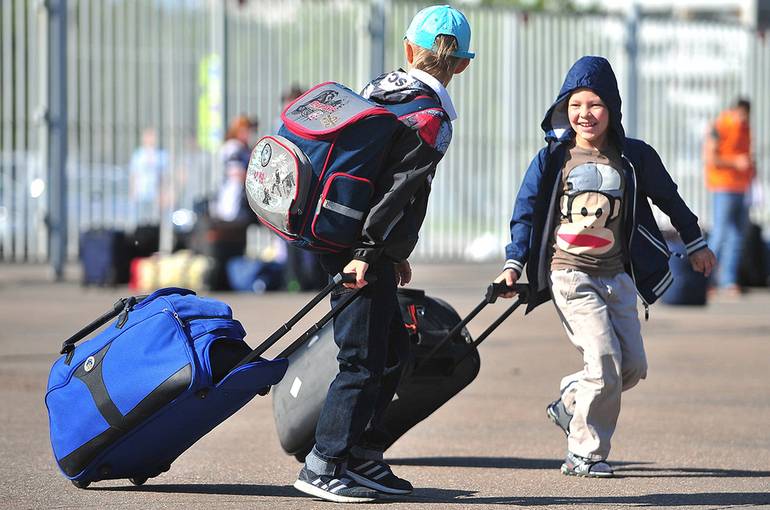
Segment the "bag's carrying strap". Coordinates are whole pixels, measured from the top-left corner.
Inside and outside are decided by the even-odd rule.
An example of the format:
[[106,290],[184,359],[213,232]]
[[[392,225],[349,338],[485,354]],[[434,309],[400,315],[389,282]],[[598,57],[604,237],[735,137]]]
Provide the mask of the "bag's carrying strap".
[[102,326],[116,317],[121,316],[117,326],[121,327],[127,318],[129,309],[148,296],[144,295],[142,296],[134,296],[122,298],[115,302],[112,309],[101,316],[80,330],[63,342],[60,354],[66,354],[65,364],[69,365],[73,357],[76,343],[92,333]]
[[[471,345],[469,352],[474,350],[503,322],[522,304],[527,302],[528,296],[528,286],[525,284],[514,284],[514,288],[509,288],[505,283],[493,283],[488,286],[484,299],[464,318],[439,342],[424,356],[417,369],[424,365],[431,358],[448,342],[455,338],[466,325],[472,320],[489,304],[494,303],[501,294],[515,290],[519,298],[475,340]],[[466,354],[461,359],[468,355]]]
[[[241,360],[232,370],[258,359],[265,351],[271,347],[287,333],[291,330],[293,326],[330,293],[341,284],[355,282],[355,274],[337,273],[331,282],[287,322]],[[300,337],[275,357],[281,358],[289,355],[326,324],[344,310],[350,302],[357,297],[361,288],[347,296]],[[376,275],[366,275],[367,282],[372,283],[376,281]]]

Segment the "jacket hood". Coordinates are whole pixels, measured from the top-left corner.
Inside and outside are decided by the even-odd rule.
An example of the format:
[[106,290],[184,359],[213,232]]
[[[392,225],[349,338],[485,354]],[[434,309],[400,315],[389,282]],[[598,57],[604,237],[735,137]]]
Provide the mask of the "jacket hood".
[[585,56],[576,61],[570,69],[567,74],[556,99],[547,111],[541,124],[546,141],[562,141],[573,138],[575,134],[570,125],[567,113],[567,100],[574,91],[581,88],[587,88],[592,90],[600,96],[610,111],[610,122],[609,127],[610,133],[620,149],[624,146],[625,132],[622,126],[621,100],[616,77],[609,62],[605,58],[596,56]]

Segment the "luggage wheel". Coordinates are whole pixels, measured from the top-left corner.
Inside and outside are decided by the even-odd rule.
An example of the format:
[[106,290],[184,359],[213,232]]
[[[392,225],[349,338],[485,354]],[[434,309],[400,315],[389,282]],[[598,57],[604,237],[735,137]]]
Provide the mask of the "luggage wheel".
[[90,485],[90,481],[85,481],[71,480],[72,483],[76,488],[81,489],[85,489]]
[[144,484],[147,480],[147,477],[135,477],[133,478],[129,478],[129,480],[132,484],[136,486],[140,486]]

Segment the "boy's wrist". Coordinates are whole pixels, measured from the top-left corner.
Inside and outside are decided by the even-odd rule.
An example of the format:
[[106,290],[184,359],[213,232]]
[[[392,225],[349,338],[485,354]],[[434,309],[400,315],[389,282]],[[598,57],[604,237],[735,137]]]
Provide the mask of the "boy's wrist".
[[706,242],[702,235],[699,236],[686,244],[685,243],[687,256],[690,256],[696,252],[708,247]]
[[506,270],[510,269],[516,272],[518,277],[523,273],[523,264],[517,260],[511,259],[507,259],[503,269]]

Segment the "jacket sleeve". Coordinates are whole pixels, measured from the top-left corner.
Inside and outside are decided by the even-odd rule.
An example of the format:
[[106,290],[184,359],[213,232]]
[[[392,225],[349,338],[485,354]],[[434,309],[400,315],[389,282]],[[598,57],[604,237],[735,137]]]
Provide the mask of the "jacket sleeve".
[[648,196],[657,207],[670,218],[673,226],[679,233],[686,246],[688,256],[696,251],[708,247],[698,224],[698,218],[688,207],[678,192],[678,188],[663,164],[660,157],[653,147],[644,143],[642,156],[643,166],[642,171],[637,173],[639,185],[644,195]]
[[369,263],[374,262],[381,254],[388,240],[388,236],[403,216],[404,211],[417,191],[432,179],[437,165],[443,155],[420,136],[418,132],[403,125],[395,132],[393,146],[386,157],[383,175],[377,180],[375,202],[370,210],[363,227],[361,239],[354,249],[353,258]]
[[506,246],[506,260],[504,269],[514,269],[520,276],[529,256],[533,214],[542,179],[543,170],[545,166],[545,156],[548,149],[544,148],[532,160],[526,172],[514,204],[514,208],[510,223],[511,243]]

